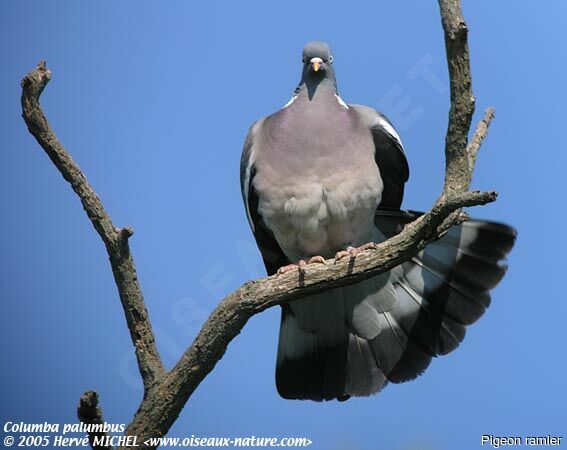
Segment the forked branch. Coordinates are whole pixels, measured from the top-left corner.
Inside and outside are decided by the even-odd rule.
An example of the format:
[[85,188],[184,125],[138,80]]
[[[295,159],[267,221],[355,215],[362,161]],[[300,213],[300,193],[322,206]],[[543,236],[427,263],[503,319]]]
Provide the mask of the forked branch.
[[[142,448],[156,448],[147,439],[165,435],[194,391],[222,357],[232,339],[238,335],[250,317],[270,307],[299,299],[308,295],[359,281],[390,269],[409,259],[453,225],[466,219],[460,208],[490,203],[496,199],[496,192],[468,191],[477,155],[493,116],[493,109],[488,109],[469,144],[468,137],[474,109],[467,38],[467,28],[463,18],[459,0],[438,0],[445,37],[451,89],[451,102],[445,149],[446,171],[443,191],[431,210],[405,227],[401,233],[357,255],[355,259],[328,260],[325,265],[310,265],[302,275],[292,272],[248,282],[222,300],[203,326],[198,336],[171,371],[165,372],[157,349],[128,243],[133,230],[114,226],[102,203],[75,162],[63,147],[52,130],[39,104],[39,97],[52,75],[43,61],[23,79],[22,105],[24,118],[29,130],[79,197],[85,211],[106,247],[134,346],[145,390],[140,407],[125,433],[137,436]],[[92,409],[94,393],[86,393],[82,399],[79,411],[80,420],[88,420],[86,412],[95,413],[95,419],[102,416],[97,404]]]

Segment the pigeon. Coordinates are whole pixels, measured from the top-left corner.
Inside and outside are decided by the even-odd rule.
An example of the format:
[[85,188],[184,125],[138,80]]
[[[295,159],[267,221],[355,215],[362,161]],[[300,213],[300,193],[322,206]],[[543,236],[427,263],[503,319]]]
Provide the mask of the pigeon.
[[[241,161],[241,188],[247,217],[269,275],[344,255],[354,256],[369,243],[379,243],[397,234],[421,213],[400,209],[409,170],[404,148],[399,135],[387,117],[369,107],[345,103],[338,93],[331,51],[326,42],[308,42],[303,49],[301,80],[290,101],[275,113],[252,124],[245,141]],[[399,383],[415,379],[427,369],[433,357],[451,352],[462,342],[467,327],[481,317],[490,304],[490,290],[498,284],[506,272],[505,258],[515,243],[516,231],[508,225],[476,220],[469,220],[453,228],[408,261],[389,271],[352,285],[332,289],[283,305],[276,365],[276,387],[282,398],[321,401],[334,400],[343,401],[353,396],[368,396],[378,393],[389,383]]]

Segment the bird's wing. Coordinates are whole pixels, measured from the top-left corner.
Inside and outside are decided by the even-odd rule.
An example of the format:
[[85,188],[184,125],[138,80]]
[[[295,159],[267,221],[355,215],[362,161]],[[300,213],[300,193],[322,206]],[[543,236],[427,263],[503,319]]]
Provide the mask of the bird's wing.
[[257,142],[256,135],[264,123],[264,119],[260,119],[251,126],[245,141],[241,159],[240,172],[241,190],[248,220],[261,253],[268,275],[276,273],[279,268],[290,263],[271,232],[263,221],[258,211],[259,200],[253,184],[254,177],[256,170],[254,164],[254,155],[257,150]]
[[356,110],[363,122],[371,133],[374,141],[375,149],[375,160],[379,168],[384,187],[379,208],[399,209],[403,198],[404,186],[409,177],[409,169],[401,139],[391,123],[386,117],[373,109],[369,107],[361,105],[348,105]]

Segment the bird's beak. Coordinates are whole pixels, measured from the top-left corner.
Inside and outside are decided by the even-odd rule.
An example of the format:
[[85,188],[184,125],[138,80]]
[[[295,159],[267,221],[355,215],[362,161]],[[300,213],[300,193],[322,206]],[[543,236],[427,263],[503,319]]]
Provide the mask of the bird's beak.
[[318,72],[320,68],[323,61],[322,59],[318,57],[315,57],[310,60],[310,63],[314,71],[314,72]]

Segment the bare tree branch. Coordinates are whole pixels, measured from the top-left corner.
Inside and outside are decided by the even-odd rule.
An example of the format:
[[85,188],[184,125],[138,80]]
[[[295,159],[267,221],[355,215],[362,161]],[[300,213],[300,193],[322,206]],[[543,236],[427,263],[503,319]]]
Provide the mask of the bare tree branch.
[[444,191],[462,192],[468,189],[472,175],[472,171],[466,150],[467,146],[468,135],[475,106],[475,101],[472,90],[469,52],[467,40],[468,30],[461,9],[460,0],[438,0],[444,33],[447,59],[450,78],[450,96],[451,102],[445,146],[446,165]]
[[134,263],[127,240],[133,233],[132,228],[119,228],[115,227],[98,196],[91,187],[82,171],[57,138],[39,104],[39,97],[51,78],[51,72],[46,67],[45,61],[41,61],[36,68],[26,75],[22,81],[22,94],[21,101],[24,119],[30,132],[36,139],[65,179],[69,182],[81,201],[84,209],[97,232],[105,244],[126,317],[127,324],[135,347],[138,364],[146,390],[164,374],[164,369],[157,349],[138,280]]
[[234,337],[238,335],[250,317],[270,307],[299,299],[308,295],[356,282],[389,270],[407,260],[454,225],[467,219],[461,208],[494,202],[498,194],[491,192],[469,191],[476,156],[493,116],[492,108],[487,111],[469,144],[468,137],[474,109],[467,38],[467,29],[458,0],[438,0],[445,37],[451,89],[451,104],[445,148],[446,169],[444,189],[431,210],[406,226],[401,233],[350,259],[327,260],[325,265],[309,265],[303,273],[291,272],[248,282],[222,300],[203,326],[197,337],[170,372],[165,372],[157,350],[128,244],[132,232],[130,228],[117,229],[80,169],[58,141],[39,105],[39,96],[52,75],[42,62],[24,78],[22,98],[23,115],[30,131],[80,198],[87,214],[106,246],[136,352],[145,389],[145,395],[133,420],[125,431],[127,435],[137,436],[142,448],[155,448],[154,444],[144,443],[148,438],[165,436],[193,392],[221,358]]
[[[102,414],[102,410],[98,406],[98,394],[93,391],[87,391],[81,396],[77,410],[77,415],[80,421],[86,424],[99,425],[105,424]],[[102,445],[95,445],[95,438],[103,438],[107,436],[107,433],[103,432],[89,432],[88,435],[89,442],[93,450],[114,450],[112,446]]]
[[325,265],[308,265],[303,276],[294,271],[249,282],[227,296],[216,308],[203,326],[198,336],[160,386],[159,391],[144,399],[133,421],[126,432],[132,435],[160,436],[166,433],[191,395],[205,377],[211,372],[226,350],[228,345],[241,331],[250,317],[270,307],[299,299],[308,295],[359,281],[388,270],[409,259],[429,242],[463,219],[461,215],[455,213],[454,218],[447,220],[458,208],[488,203],[496,200],[496,193],[473,191],[449,197],[435,205],[433,209],[410,224],[399,234],[385,242],[376,245],[375,249],[362,252],[351,260],[345,259],[339,261],[327,260]]

